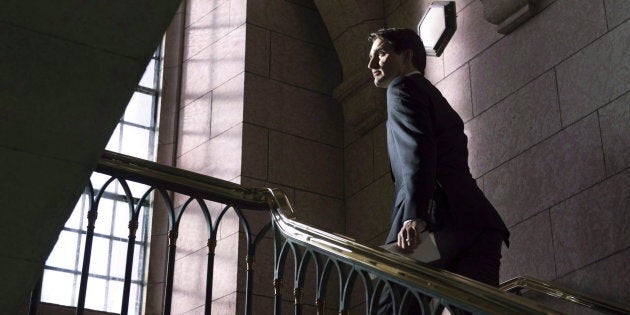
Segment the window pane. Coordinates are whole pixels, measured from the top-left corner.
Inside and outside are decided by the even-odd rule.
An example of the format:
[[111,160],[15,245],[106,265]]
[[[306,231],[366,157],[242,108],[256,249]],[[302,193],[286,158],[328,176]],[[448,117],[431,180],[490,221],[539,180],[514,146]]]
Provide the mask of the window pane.
[[116,202],[116,219],[114,225],[113,236],[127,239],[129,235],[129,227],[128,229],[130,219],[129,212],[129,208],[127,202]]
[[138,281],[142,280],[141,275],[141,271],[144,266],[143,267],[144,261],[143,262],[144,254],[144,250],[143,246],[139,245],[135,245],[134,254],[134,263],[132,267],[132,280],[137,281]]
[[124,121],[128,123],[138,124],[143,126],[150,127],[153,116],[152,107],[153,109],[153,96],[139,92],[135,92],[132,97],[126,109],[124,117]]
[[45,270],[43,277],[41,297],[41,301],[50,303],[67,305],[71,304],[71,295],[73,291],[74,275],[69,273],[50,270]]
[[[103,187],[103,185],[112,177],[108,175],[102,175],[102,173],[100,177],[96,177],[93,175],[98,173],[93,173],[92,181],[93,185],[95,198]],[[115,181],[110,182],[106,188],[105,189],[106,192],[113,193],[117,193],[119,184],[117,180],[113,180]]]
[[143,159],[149,159],[152,146],[148,146],[151,142],[151,134],[150,130],[145,129],[131,126],[125,126],[124,133],[124,141],[121,148],[121,153]]
[[152,59],[151,60],[148,65],[143,76],[138,84],[145,87],[154,88],[155,70],[156,59]]
[[90,263],[90,274],[107,275],[107,267],[109,259],[109,240],[102,237],[94,236],[93,240],[92,249],[92,253]]
[[[125,203],[126,201],[126,193],[124,188],[119,180],[116,180],[115,184],[116,189],[115,191],[116,195],[120,198],[115,199],[118,201],[124,200]],[[131,197],[133,198],[133,194]]]
[[114,180],[114,181],[110,183],[111,184],[107,186],[106,191],[107,192],[118,195],[119,194],[124,194],[124,190],[120,186],[120,184],[118,180]]
[[127,242],[113,241],[112,248],[112,259],[110,272],[111,276],[119,278],[124,279],[125,268],[126,264]]
[[142,300],[142,287],[136,284],[132,283],[130,289],[130,298],[129,300],[130,310],[129,314],[132,315],[138,314]]
[[[101,189],[105,182],[111,178],[111,176],[94,172],[91,176],[90,179],[91,182],[95,191],[95,195],[97,193],[96,191]],[[109,184],[112,185],[114,184]]]
[[97,218],[95,222],[95,228],[94,232],[96,233],[108,235],[111,233],[112,221],[112,213],[114,210],[114,202],[110,199],[104,197],[100,199],[98,210],[98,214]]
[[80,238],[79,247],[78,271],[81,272],[83,267],[83,262],[85,246],[86,236],[85,234],[82,234]]
[[141,209],[138,217],[139,223],[138,229],[136,234],[137,238],[137,240],[140,240],[145,241],[144,237],[145,231],[146,228],[149,220],[148,221],[149,216],[148,213],[150,210],[150,208],[145,206]]
[[71,270],[75,270],[75,262],[76,254],[78,251],[78,242],[79,236],[76,232],[62,231],[60,234],[56,244],[48,258],[45,265],[50,266],[57,267]]
[[73,211],[71,215],[67,221],[65,227],[77,229],[81,229],[81,221],[86,217],[89,206],[89,198],[87,194],[82,194],[77,202]]
[[109,282],[109,287],[107,303],[107,311],[114,313],[120,313],[122,304],[123,286],[123,282],[114,280]]
[[[134,197],[135,198],[139,200],[150,188],[150,186],[138,183],[132,182],[127,182]],[[145,199],[145,203],[150,202],[151,198],[151,194]]]
[[91,309],[100,310],[104,309],[105,304],[106,282],[108,282],[103,279],[89,277],[88,281],[86,298],[85,307]]
[[110,138],[106,147],[106,150],[117,152],[120,150],[120,134],[122,126],[118,125],[115,129]]

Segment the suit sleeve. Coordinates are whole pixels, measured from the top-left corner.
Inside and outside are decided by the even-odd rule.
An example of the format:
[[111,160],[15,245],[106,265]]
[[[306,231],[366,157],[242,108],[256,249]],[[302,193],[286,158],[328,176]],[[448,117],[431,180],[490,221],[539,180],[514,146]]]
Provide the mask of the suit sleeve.
[[395,148],[402,164],[402,178],[395,179],[406,194],[403,206],[402,221],[421,218],[428,225],[432,224],[428,214],[429,203],[433,193],[436,180],[437,157],[436,146],[433,130],[433,121],[430,108],[431,103],[429,94],[420,87],[411,82],[409,78],[402,77],[394,80],[387,90],[389,122]]

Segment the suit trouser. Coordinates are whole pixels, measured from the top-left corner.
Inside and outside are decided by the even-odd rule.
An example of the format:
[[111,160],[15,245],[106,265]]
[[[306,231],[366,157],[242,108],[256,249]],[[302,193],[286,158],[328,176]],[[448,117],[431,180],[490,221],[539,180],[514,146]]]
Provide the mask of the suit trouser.
[[499,286],[499,273],[501,254],[501,249],[503,241],[503,234],[496,230],[484,230],[479,233],[469,234],[462,237],[470,237],[470,240],[460,240],[462,247],[455,247],[455,251],[442,250],[439,243],[443,238],[439,231],[436,234],[436,241],[441,254],[444,252],[443,259],[431,265],[435,267],[447,270],[452,272],[478,281],[493,286]]
[[[501,255],[501,249],[503,241],[503,236],[498,230],[485,230],[479,233],[459,233],[459,235],[449,234],[447,233],[456,231],[447,228],[444,231],[436,232],[436,240],[441,253],[443,252],[441,245],[452,245],[445,250],[441,260],[430,265],[432,265],[492,286],[499,286],[499,271]],[[385,290],[382,295],[378,314],[393,314],[391,299],[388,290]],[[411,302],[410,309],[406,314],[422,314],[415,303]],[[452,244],[447,244],[458,239],[463,246],[457,248]],[[472,239],[466,240],[462,240],[466,237],[472,237]],[[461,312],[463,315],[467,312]]]

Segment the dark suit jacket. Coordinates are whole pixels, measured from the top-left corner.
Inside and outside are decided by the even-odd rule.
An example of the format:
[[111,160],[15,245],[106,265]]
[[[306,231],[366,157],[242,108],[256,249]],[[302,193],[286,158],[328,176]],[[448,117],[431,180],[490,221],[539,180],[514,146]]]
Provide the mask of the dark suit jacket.
[[[436,220],[442,220],[453,231],[468,232],[467,237],[487,229],[500,230],[507,244],[509,233],[499,215],[478,187],[469,170],[468,162],[467,138],[464,132],[463,121],[435,87],[419,73],[409,76],[402,76],[393,80],[387,90],[387,140],[391,169],[395,187],[390,230],[386,243],[394,242],[405,220],[420,218],[427,222],[429,230],[437,230]],[[437,203],[437,215],[428,210],[432,197]]]

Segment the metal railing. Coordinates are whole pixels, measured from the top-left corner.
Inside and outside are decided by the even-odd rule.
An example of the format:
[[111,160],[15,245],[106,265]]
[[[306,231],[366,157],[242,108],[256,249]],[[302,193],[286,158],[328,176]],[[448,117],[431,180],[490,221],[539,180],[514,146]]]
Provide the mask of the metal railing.
[[520,276],[506,281],[500,285],[500,289],[507,292],[511,292],[521,295],[525,289],[541,293],[554,298],[579,305],[595,311],[607,314],[630,314],[630,309],[622,305],[595,297],[553,284],[547,283],[540,280],[524,276]]
[[[246,239],[247,263],[244,310],[246,314],[252,314],[252,300],[254,267],[253,263],[257,247],[268,231],[273,230],[274,256],[274,314],[280,314],[282,306],[282,281],[287,258],[290,254],[294,262],[293,283],[294,314],[302,314],[303,303],[302,296],[308,265],[315,268],[315,304],[318,313],[323,315],[330,281],[332,275],[337,277],[338,296],[329,298],[338,298],[339,314],[348,314],[352,305],[353,290],[358,283],[363,285],[364,308],[367,314],[376,314],[382,294],[388,294],[396,314],[404,314],[411,303],[417,303],[424,314],[440,314],[444,307],[454,313],[464,310],[477,314],[558,314],[553,311],[524,298],[448,272],[429,267],[406,258],[394,255],[381,249],[362,245],[351,239],[318,229],[298,221],[288,199],[280,190],[265,188],[250,188],[214,178],[107,151],[95,171],[112,176],[110,180],[118,180],[124,188],[126,181],[133,181],[151,186],[140,199],[134,199],[129,189],[125,188],[126,200],[137,200],[136,210],[154,193],[161,198],[169,216],[168,249],[163,309],[162,314],[170,314],[172,301],[177,237],[179,232],[179,224],[183,214],[191,203],[198,204],[206,220],[208,228],[208,254],[205,300],[205,313],[210,315],[212,304],[212,286],[214,271],[214,248],[217,243],[217,231],[224,215],[230,210],[236,212]],[[93,202],[88,215],[90,221],[87,232],[84,261],[77,314],[83,314],[95,217],[101,193],[93,194]],[[133,241],[138,220],[137,212],[131,207],[130,233],[121,314],[127,314],[131,268],[133,261]],[[271,218],[253,238],[248,221],[243,214],[244,210],[271,211]],[[224,207],[213,222],[205,200],[222,203]],[[170,193],[178,193],[188,196],[182,206],[175,209]]]

